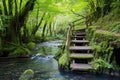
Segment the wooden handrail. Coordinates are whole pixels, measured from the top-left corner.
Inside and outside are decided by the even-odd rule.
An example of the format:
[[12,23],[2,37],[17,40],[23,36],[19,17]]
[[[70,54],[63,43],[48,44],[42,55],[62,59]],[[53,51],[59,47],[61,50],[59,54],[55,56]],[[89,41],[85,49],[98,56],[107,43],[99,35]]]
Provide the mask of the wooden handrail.
[[65,47],[66,52],[67,51],[66,55],[67,59],[67,66],[69,66],[70,57],[69,56],[69,51],[68,53],[69,49],[71,39],[72,31],[72,30],[74,26],[74,24],[72,23],[70,23],[68,29],[67,33],[67,37]]
[[75,20],[71,23],[73,23],[77,22],[83,19],[86,19],[84,18],[80,18],[80,19]]
[[68,50],[70,43],[70,39],[72,34],[72,30],[74,26],[74,24],[72,23],[70,23],[69,26],[67,33],[66,46],[67,51]]
[[77,22],[85,18],[81,18],[79,19],[78,19],[70,23],[69,24],[68,31],[67,32],[67,36],[65,48],[66,49],[68,50],[70,45],[70,40],[72,39],[70,39],[73,32],[72,32],[74,28],[74,26],[79,24],[82,23],[84,22],[82,22],[75,24]]
[[81,19],[76,20],[70,23],[69,22],[69,26],[67,32],[67,37],[65,45],[65,50],[67,51],[66,56],[67,54],[67,65],[69,65],[69,59],[70,61],[69,57],[70,58],[69,56],[69,51],[68,53],[70,45],[71,37],[72,36],[75,24],[75,22],[79,22],[77,21],[81,20],[85,18],[81,18]]

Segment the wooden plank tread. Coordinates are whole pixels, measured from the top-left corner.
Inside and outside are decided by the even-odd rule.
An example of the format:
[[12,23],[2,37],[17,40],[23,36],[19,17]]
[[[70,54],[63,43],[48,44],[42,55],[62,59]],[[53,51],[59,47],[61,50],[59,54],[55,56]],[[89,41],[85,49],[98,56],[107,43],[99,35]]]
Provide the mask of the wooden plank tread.
[[77,63],[73,63],[69,66],[73,69],[71,70],[84,70],[82,71],[87,70],[91,70],[92,68],[93,67],[89,64],[83,64]]
[[85,38],[85,36],[73,36],[71,37],[78,38]]
[[79,29],[75,30],[76,32],[79,31],[85,32],[85,29]]
[[72,46],[68,49],[73,50],[91,50],[94,49],[90,46]]
[[86,40],[72,40],[72,42],[77,43],[88,43],[90,41]]
[[86,33],[84,32],[77,32],[73,35],[86,35]]
[[93,58],[93,54],[87,54],[81,53],[83,54],[72,53],[70,57],[72,58],[83,59],[88,59]]

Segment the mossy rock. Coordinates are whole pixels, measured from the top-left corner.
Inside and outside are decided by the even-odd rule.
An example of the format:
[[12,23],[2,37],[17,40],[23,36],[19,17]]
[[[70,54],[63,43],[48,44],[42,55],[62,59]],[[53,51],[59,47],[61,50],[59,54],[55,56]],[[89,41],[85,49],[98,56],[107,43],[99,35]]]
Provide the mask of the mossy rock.
[[70,57],[69,53],[66,49],[64,52],[64,54],[62,54],[60,58],[59,57],[58,61],[60,68],[64,69],[68,69],[70,66],[69,67]]
[[34,42],[29,42],[27,45],[29,49],[34,49],[36,45]]
[[19,79],[22,80],[31,80],[32,79],[34,75],[34,71],[32,69],[29,69],[25,70],[22,74]]
[[55,55],[54,57],[57,61],[61,56],[63,51],[61,50],[59,50]]
[[37,53],[36,56],[44,57],[48,56],[43,53]]
[[21,48],[19,47],[17,48],[12,52],[8,55],[10,56],[23,57],[25,57],[31,55],[31,54],[30,50],[26,48]]

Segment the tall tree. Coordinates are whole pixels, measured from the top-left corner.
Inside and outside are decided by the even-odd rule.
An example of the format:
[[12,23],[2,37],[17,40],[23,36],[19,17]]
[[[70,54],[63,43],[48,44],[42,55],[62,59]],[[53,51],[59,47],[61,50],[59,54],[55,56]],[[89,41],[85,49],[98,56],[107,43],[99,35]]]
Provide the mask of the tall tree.
[[[4,32],[1,33],[5,35],[2,36],[2,46],[3,48],[9,47],[9,45],[8,47],[9,43],[14,43],[12,44],[21,45],[22,43],[22,41],[21,36],[22,38],[21,31],[22,26],[23,28],[24,23],[27,19],[28,15],[31,10],[33,10],[35,3],[36,0],[26,0],[23,2],[26,2],[24,6],[22,6],[23,0],[22,2],[22,0],[2,0],[2,8],[3,8],[2,12],[1,16],[2,14],[1,21],[2,19],[2,23],[5,28]],[[3,55],[4,53],[4,49],[3,50]],[[7,54],[9,54],[8,52]],[[22,7],[22,10],[21,8]]]

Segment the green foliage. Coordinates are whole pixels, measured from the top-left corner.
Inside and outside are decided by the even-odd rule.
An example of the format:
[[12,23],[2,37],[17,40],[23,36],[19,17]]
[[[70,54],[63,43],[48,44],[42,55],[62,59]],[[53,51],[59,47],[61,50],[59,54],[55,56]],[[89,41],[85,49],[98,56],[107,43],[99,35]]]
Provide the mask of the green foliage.
[[63,55],[62,53],[58,61],[60,68],[67,69],[69,68],[69,63],[70,61],[69,56],[69,52],[66,50],[64,50]]
[[93,46],[97,53],[100,53],[102,50],[101,46],[93,44],[95,45]]
[[87,37],[90,41],[90,45],[94,47],[94,49],[95,49],[93,53],[94,53],[94,57],[95,56],[93,61],[93,65],[96,71],[99,72],[99,71],[103,72],[103,70],[107,69],[107,70],[111,69],[114,70],[114,66],[113,68],[114,65],[110,62],[114,62],[115,60],[113,59],[112,61],[111,57],[113,57],[113,52],[114,46],[111,45],[111,43],[115,41],[119,41],[120,37],[115,35],[114,33],[108,31],[102,30],[97,30],[97,27],[93,26],[91,26],[86,30],[87,34],[88,32]]
[[66,68],[67,66],[67,54],[65,53],[60,57],[58,62],[61,68]]
[[[25,44],[23,43],[28,43],[27,45],[29,49],[31,49],[35,47],[35,44],[31,42],[34,41],[38,42],[51,39],[61,39],[65,36],[62,35],[66,34],[67,26],[68,28],[68,23],[72,21],[81,17],[81,15],[89,17],[87,18],[89,18],[93,19],[88,21],[97,21],[98,19],[99,18],[104,16],[110,12],[112,8],[117,14],[119,11],[119,0],[114,1],[114,0],[70,0],[3,0],[1,1],[0,2],[0,42],[0,47],[3,47],[8,45],[8,41],[10,43],[14,43],[18,45]],[[108,39],[109,37],[109,40],[116,40],[117,37],[114,37],[114,35],[110,33],[100,34],[99,33],[101,32],[94,32],[94,35],[92,32],[88,35],[99,36],[100,36],[100,38],[103,38],[104,35],[104,40]],[[108,25],[106,28],[107,30],[109,26],[110,28],[108,29],[113,32],[119,33],[120,31],[120,24],[114,22],[114,23],[111,28],[110,25],[112,24],[109,25],[106,23],[104,24]],[[18,54],[25,53],[22,51],[25,51],[29,53],[29,51],[18,47],[19,48],[12,52],[14,52],[14,54]],[[101,44],[99,46],[103,45],[101,49],[97,46],[97,51],[100,52],[100,50],[107,47],[105,45]],[[93,39],[92,36],[89,36],[89,39],[92,39],[92,41],[96,40],[100,40],[97,38]],[[73,15],[73,12],[76,12],[80,14],[80,15],[75,15]],[[101,24],[104,20],[100,20]],[[107,20],[111,21],[111,19],[110,18]],[[113,14],[110,16],[111,18],[113,15]],[[81,21],[78,22],[82,22],[82,19]],[[94,28],[93,30],[90,31],[94,31]],[[114,20],[116,19],[115,17]],[[88,4],[88,8],[87,6]],[[60,32],[60,36],[59,34]]]
[[[50,1],[46,0],[42,0],[44,1],[37,0],[37,7],[38,5],[41,11],[46,12],[53,12],[57,13],[60,12],[59,8],[58,7],[55,3],[55,0],[48,0]],[[39,4],[40,4],[41,5],[39,5]]]
[[29,56],[31,53],[29,49],[25,48],[17,47],[19,48],[17,48],[12,52],[11,52],[10,56],[14,56],[19,57],[17,56],[22,57],[29,57]]
[[[90,22],[95,22],[96,23],[98,19],[103,17],[111,13],[112,12],[113,14],[117,14],[114,16],[118,16],[116,17],[120,16],[119,14],[120,10],[119,11],[120,5],[120,1],[118,0],[114,1],[116,0],[90,0],[88,1],[89,3],[88,4],[87,15],[89,15],[89,18]],[[101,23],[101,24],[108,21],[106,21],[106,20]],[[110,17],[108,18],[110,18],[114,17],[112,16]],[[102,25],[104,27],[107,25]],[[100,22],[99,20],[98,23]]]
[[[109,41],[113,41],[120,38],[118,37],[120,36],[116,36],[115,34],[108,31],[100,30],[96,30],[95,33],[96,40],[100,40],[98,41],[102,40]],[[99,37],[100,38],[97,37],[98,35]]]
[[29,49],[34,49],[36,45],[34,42],[29,42],[27,45]]
[[64,46],[65,42],[61,43],[63,44],[61,47],[60,51],[59,49],[58,51],[55,55],[54,58],[58,60],[59,60],[59,59],[62,55],[64,52],[65,44]]
[[[22,27],[25,27],[22,25],[24,25],[27,19],[29,12],[33,10],[34,6],[34,4],[36,0],[23,0],[25,1],[21,0],[2,0],[0,3],[0,11],[3,11],[0,14],[1,14],[0,18],[0,29],[1,27],[2,24],[2,29],[3,27],[4,31],[1,31],[1,28],[0,30],[0,34],[3,34],[0,37],[2,42],[1,44],[1,48],[2,46],[4,50],[6,46],[10,48],[8,45],[12,43],[12,44],[15,48],[17,44],[17,47],[15,51],[14,50],[12,54],[20,54],[29,53],[30,51],[26,48],[22,48],[20,47],[22,43],[24,42],[22,38],[23,38],[23,36],[22,34],[24,34],[26,34],[26,35],[23,35],[26,36],[27,35],[26,32],[27,30],[26,31],[24,30],[23,33],[22,33],[22,29],[25,29]],[[11,51],[7,50],[8,54],[12,51],[10,50]],[[3,53],[4,55],[4,51],[3,49]],[[27,39],[28,38],[24,37],[25,38]],[[20,46],[18,46],[19,44]]]
[[34,71],[32,69],[29,69],[25,70],[22,74],[19,79],[22,80],[31,80],[32,79],[34,75]]
[[113,15],[115,14],[114,11],[111,12],[111,13],[101,18],[100,17],[96,24],[96,25],[100,25],[99,26],[98,28],[112,32],[119,33],[120,30],[119,27],[120,22],[118,21],[120,21],[119,17],[120,16],[116,14],[117,15]]
[[112,32],[119,33],[120,29],[118,28],[120,27],[119,24],[120,18],[119,20],[120,14],[119,15],[120,11],[120,8],[119,10],[120,6],[120,0],[115,0],[117,1],[113,0],[89,0],[88,9],[89,17],[92,24],[93,21],[93,24],[98,25],[98,28],[101,29],[107,30]]
[[95,71],[99,72],[100,71],[104,70],[104,69],[108,70],[114,67],[109,63],[104,60],[105,59],[99,58],[97,59],[95,59],[92,63],[94,67]]
[[116,14],[120,16],[119,12],[120,14],[120,8],[119,10],[120,6],[120,0],[116,0],[115,2],[114,0],[111,6],[113,7],[114,14],[115,12],[115,14],[118,13]]
[[80,12],[82,15],[84,13],[86,6],[87,8],[88,2],[84,0],[78,0],[76,1],[75,1],[74,5],[72,4],[70,5],[73,5],[71,10],[75,11],[76,12]]
[[120,22],[116,22],[118,23],[114,23],[111,28],[111,31],[116,33],[120,33]]
[[62,53],[62,48],[61,50],[57,50],[59,51],[55,54],[54,58],[57,60],[61,57]]

